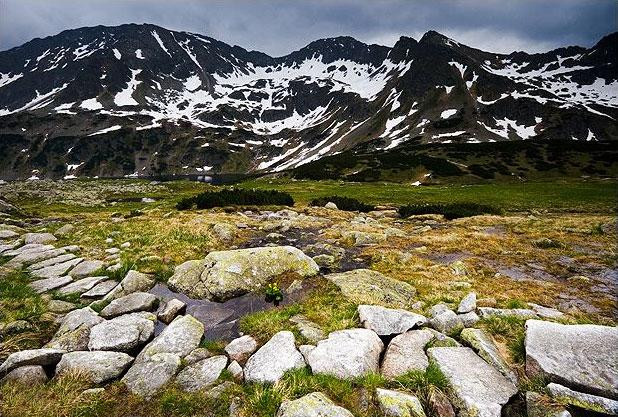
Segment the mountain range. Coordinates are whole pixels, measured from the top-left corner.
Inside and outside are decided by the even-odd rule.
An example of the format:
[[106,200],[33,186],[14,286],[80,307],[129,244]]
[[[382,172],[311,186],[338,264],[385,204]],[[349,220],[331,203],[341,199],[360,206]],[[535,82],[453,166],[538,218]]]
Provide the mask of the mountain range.
[[278,172],[315,166],[323,157],[335,161],[338,155],[385,155],[416,146],[428,147],[514,141],[610,142],[613,146],[618,138],[618,33],[610,34],[590,48],[570,46],[543,53],[516,52],[506,55],[471,48],[431,30],[419,40],[402,36],[393,47],[366,44],[349,37],[323,38],[285,56],[277,57],[227,44],[203,35],[174,31],[150,24],[129,24],[113,27],[99,26],[68,30],[0,53],[0,179],[193,175]]

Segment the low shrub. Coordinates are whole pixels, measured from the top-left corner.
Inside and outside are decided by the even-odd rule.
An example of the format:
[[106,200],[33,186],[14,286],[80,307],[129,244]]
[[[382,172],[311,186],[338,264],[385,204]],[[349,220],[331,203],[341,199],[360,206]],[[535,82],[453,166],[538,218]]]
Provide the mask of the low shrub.
[[475,203],[450,203],[438,204],[412,204],[399,207],[399,215],[404,218],[414,215],[431,214],[441,214],[445,216],[445,218],[450,220],[459,218],[485,214],[500,214],[504,213],[501,209],[493,206]]
[[339,196],[329,196],[327,197],[320,197],[312,200],[309,204],[311,206],[319,206],[323,207],[329,202],[335,203],[339,210],[350,211],[370,212],[376,208],[374,206],[362,202],[356,199],[347,197]]
[[281,192],[276,190],[260,190],[230,189],[225,189],[218,191],[210,191],[204,192],[192,197],[185,198],[179,201],[175,207],[179,210],[186,210],[195,206],[199,209],[205,209],[217,207],[254,205],[258,206],[273,205],[294,206],[294,201],[291,195],[285,192]]

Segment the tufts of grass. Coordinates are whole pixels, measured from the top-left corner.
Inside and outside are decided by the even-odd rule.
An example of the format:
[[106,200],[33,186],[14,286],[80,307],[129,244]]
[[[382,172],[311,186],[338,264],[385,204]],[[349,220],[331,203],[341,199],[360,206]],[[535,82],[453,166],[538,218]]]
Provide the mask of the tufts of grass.
[[525,336],[525,320],[520,318],[509,316],[504,317],[490,317],[482,319],[477,325],[483,328],[493,335],[498,341],[506,344],[512,361],[516,363],[521,364],[525,362],[525,348],[524,344]]
[[255,337],[264,342],[279,331],[286,330],[293,331],[301,342],[305,341],[299,334],[289,319],[296,314],[302,314],[315,323],[327,333],[334,331],[357,326],[358,322],[356,310],[358,306],[344,297],[336,286],[324,279],[315,278],[312,282],[313,287],[304,298],[297,303],[249,314],[241,318],[239,323],[241,331]]
[[175,207],[179,210],[186,210],[191,209],[194,205],[198,209],[207,209],[217,207],[254,205],[259,206],[271,205],[294,206],[294,201],[290,194],[281,191],[273,190],[258,190],[254,189],[250,190],[242,189],[223,189],[219,191],[207,191],[192,197],[181,199]]
[[368,212],[374,210],[375,206],[368,204],[362,202],[354,198],[342,196],[332,195],[334,196],[319,197],[312,200],[309,204],[311,206],[317,206],[321,207],[325,206],[329,202],[335,203],[339,210],[349,211],[353,211]]
[[226,345],[225,341],[219,340],[202,340],[199,346],[199,347],[207,349],[210,352],[215,355],[225,354],[225,350],[224,349]]
[[228,392],[215,399],[208,396],[205,391],[187,393],[174,386],[165,387],[151,399],[145,399],[130,393],[122,383],[115,383],[108,386],[103,393],[91,395],[81,395],[82,391],[90,387],[83,375],[72,372],[43,385],[24,385],[17,382],[12,382],[0,386],[0,413],[5,417],[97,417],[120,416],[177,417],[189,417],[205,415],[215,417],[229,417],[229,408],[235,392]]
[[5,274],[0,281],[0,324],[5,325],[15,321],[22,320],[28,323],[23,330],[4,335],[0,340],[0,361],[11,353],[20,350],[40,347],[50,339],[56,327],[53,323],[53,318],[47,314],[47,304],[38,293],[29,286],[30,277],[25,271],[15,271]]
[[542,239],[537,239],[532,241],[533,246],[543,249],[561,248],[564,247],[564,244],[556,240],[554,240],[547,238],[540,238]]
[[525,309],[529,308],[526,302],[523,301],[519,299],[510,299],[505,303],[505,307],[508,309]]
[[468,217],[485,214],[491,214],[498,215],[503,213],[503,210],[497,207],[483,204],[473,203],[448,203],[444,204],[411,204],[399,207],[399,214],[404,218],[414,215],[429,214],[440,214],[444,215],[446,219],[452,220],[457,218]]

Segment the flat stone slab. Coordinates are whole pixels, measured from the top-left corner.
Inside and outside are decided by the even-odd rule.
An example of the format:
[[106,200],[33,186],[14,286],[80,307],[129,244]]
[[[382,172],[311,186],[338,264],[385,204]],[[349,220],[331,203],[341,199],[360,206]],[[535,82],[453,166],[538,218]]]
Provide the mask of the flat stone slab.
[[31,272],[31,276],[42,278],[51,278],[60,276],[64,275],[72,268],[80,263],[84,258],[75,258],[70,260],[57,264],[42,268]]
[[287,400],[282,403],[275,417],[354,417],[353,414],[344,408],[338,406],[322,393],[318,392],[314,392],[295,400]]
[[302,355],[295,347],[295,338],[292,332],[286,331],[282,331],[277,333],[265,344],[252,355],[247,362],[245,368],[245,379],[250,382],[275,383],[283,376],[286,371],[305,367],[306,364]]
[[18,236],[20,235],[16,232],[11,230],[0,230],[0,239],[10,239]]
[[317,345],[308,355],[308,363],[314,373],[329,374],[343,379],[363,376],[369,373],[379,373],[379,359],[384,346],[382,342],[375,332],[367,329],[349,329],[330,333],[327,339],[320,341]]
[[140,311],[152,311],[155,307],[158,298],[153,294],[141,292],[136,292],[114,300],[100,311],[100,315],[106,318],[110,318],[129,313]]
[[519,383],[516,375],[510,368],[505,360],[499,352],[497,347],[489,335],[480,329],[466,328],[460,333],[460,338],[473,348],[478,355],[501,372],[506,377],[515,384]]
[[412,370],[423,371],[429,366],[428,358],[425,352],[425,347],[434,337],[433,333],[425,329],[420,330],[412,330],[397,336],[390,341],[387,348],[382,362],[381,371],[382,375],[389,379],[394,379]]
[[494,317],[494,316],[501,317],[513,317],[523,319],[529,319],[538,317],[537,313],[533,310],[529,309],[502,309],[490,307],[479,307],[478,312],[481,318]]
[[130,352],[141,344],[145,343],[153,336],[155,327],[156,317],[153,313],[142,312],[123,315],[96,325],[90,329],[90,336],[88,348],[92,350]]
[[359,304],[374,304],[398,308],[405,308],[412,304],[416,295],[416,289],[409,284],[386,276],[376,271],[365,269],[358,269],[345,272],[326,275],[325,278],[332,282],[342,291],[343,295],[352,301]]
[[105,262],[98,260],[85,260],[70,271],[69,275],[76,279],[83,278],[91,275],[103,268]]
[[[54,265],[68,261],[76,258],[76,255],[69,253],[64,253],[54,257],[37,262],[29,266],[27,269],[31,271],[35,270]],[[62,249],[58,249],[64,252],[66,252]]]
[[78,293],[81,294],[89,290],[99,283],[107,279],[107,276],[97,276],[93,277],[87,277],[71,283],[57,290],[62,294]]
[[459,411],[459,416],[466,417],[500,417],[502,408],[518,390],[516,386],[496,369],[487,363],[469,348],[463,347],[439,347],[428,349],[428,354],[447,378],[450,388],[450,399]]
[[3,252],[3,256],[7,256],[12,257],[16,256],[25,252],[42,252],[56,248],[52,245],[47,245],[32,243],[30,244],[26,244],[17,248]]
[[541,376],[551,381],[579,391],[609,398],[618,399],[618,355],[616,351],[618,344],[618,327],[594,325],[565,325],[551,322],[536,320],[527,320],[526,325],[526,336],[525,340],[526,354],[526,372],[530,377]]
[[50,249],[48,250],[40,251],[36,250],[32,251],[26,251],[18,255],[12,259],[8,261],[5,265],[7,267],[20,268],[26,265],[36,264],[49,259],[57,257],[66,253],[65,249]]
[[81,296],[83,298],[93,299],[103,297],[115,288],[118,284],[118,282],[113,280],[106,280],[101,282],[96,285],[91,289],[83,293]]
[[34,289],[37,293],[41,293],[50,291],[64,286],[72,282],[74,280],[69,276],[63,276],[59,277],[55,277],[33,281],[34,282],[29,283],[29,286]]
[[10,354],[0,367],[0,375],[4,375],[9,372],[19,367],[33,365],[39,365],[44,366],[57,364],[60,360],[65,351],[57,349],[41,348],[43,349],[34,349],[21,351]]
[[124,353],[95,351],[92,352],[81,351],[77,352],[65,353],[56,368],[56,375],[60,376],[65,373],[72,372],[83,372],[93,384],[99,384],[107,382],[117,378],[126,370],[133,361],[132,357]]
[[594,395],[578,392],[561,385],[554,383],[550,383],[547,387],[550,394],[554,399],[562,403],[566,403],[587,410],[610,415],[618,415],[618,401]]
[[203,360],[188,366],[181,371],[176,378],[176,382],[183,390],[191,392],[200,390],[214,385],[217,381],[222,372],[226,367],[228,359],[225,355],[218,355]]
[[359,318],[362,326],[370,330],[381,336],[386,336],[394,334],[400,334],[417,327],[421,326],[428,321],[424,316],[401,309],[393,309],[372,305],[359,305],[358,310]]
[[27,244],[43,244],[51,242],[58,240],[53,234],[49,233],[26,233],[23,235],[24,243]]

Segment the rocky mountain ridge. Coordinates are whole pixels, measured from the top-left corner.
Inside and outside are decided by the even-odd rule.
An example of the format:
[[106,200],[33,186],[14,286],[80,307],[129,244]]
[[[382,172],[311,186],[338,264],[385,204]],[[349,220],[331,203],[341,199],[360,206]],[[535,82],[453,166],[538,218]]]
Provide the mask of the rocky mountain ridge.
[[403,36],[392,48],[365,44],[350,37],[320,39],[288,55],[277,58],[224,43],[203,35],[172,31],[157,26],[132,24],[113,27],[101,26],[69,30],[0,53],[0,178],[10,179],[94,176],[139,176],[282,171],[359,147],[375,152],[394,149],[405,143],[469,143],[529,139],[603,141],[618,139],[618,72],[616,68],[616,34],[608,35],[591,48],[570,47],[539,54],[517,52],[507,55],[476,50],[430,30],[419,41]]

